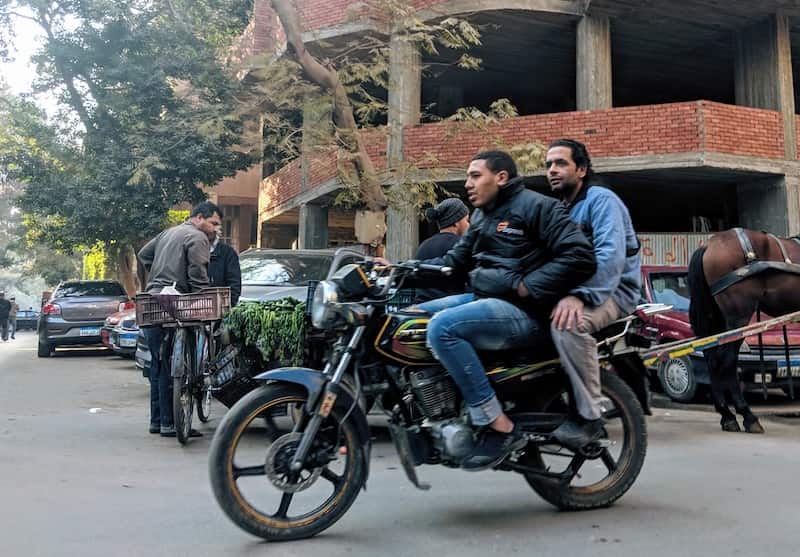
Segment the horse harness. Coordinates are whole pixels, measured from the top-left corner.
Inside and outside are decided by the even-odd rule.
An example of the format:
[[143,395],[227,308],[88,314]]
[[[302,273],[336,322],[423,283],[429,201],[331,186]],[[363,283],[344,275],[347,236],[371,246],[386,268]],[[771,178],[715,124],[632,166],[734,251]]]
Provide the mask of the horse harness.
[[[738,227],[734,229],[745,257],[745,265],[723,276],[711,286],[712,295],[716,296],[728,288],[748,278],[769,270],[775,270],[800,275],[800,264],[792,262],[780,238],[771,233],[766,233],[768,237],[774,240],[777,244],[783,257],[783,261],[770,261],[758,260],[756,253],[744,229]],[[789,239],[800,244],[800,238],[796,236]]]

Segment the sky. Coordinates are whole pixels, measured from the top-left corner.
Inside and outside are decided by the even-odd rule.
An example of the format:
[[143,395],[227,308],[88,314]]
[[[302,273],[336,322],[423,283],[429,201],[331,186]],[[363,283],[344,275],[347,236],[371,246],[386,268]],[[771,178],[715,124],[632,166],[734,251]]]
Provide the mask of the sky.
[[[16,94],[27,93],[31,92],[31,86],[36,74],[36,67],[30,63],[30,57],[36,52],[40,36],[40,30],[36,24],[28,20],[18,18],[15,23],[15,35],[10,54],[14,59],[10,62],[0,62],[0,70],[11,91]],[[41,94],[36,97],[37,104],[51,116],[55,113],[56,103],[55,97]]]

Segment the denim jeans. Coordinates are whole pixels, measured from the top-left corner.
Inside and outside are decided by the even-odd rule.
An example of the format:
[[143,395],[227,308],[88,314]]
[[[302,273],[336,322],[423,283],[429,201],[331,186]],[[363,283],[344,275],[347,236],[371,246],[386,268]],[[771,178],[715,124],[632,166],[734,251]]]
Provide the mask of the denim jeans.
[[475,299],[473,294],[461,294],[426,302],[415,307],[435,314],[428,324],[427,342],[437,359],[443,364],[458,386],[468,406],[472,424],[486,426],[502,414],[502,407],[490,383],[476,350],[497,351],[543,343],[547,337],[547,328],[541,325],[524,311],[509,302],[495,298]]
[[165,332],[160,326],[143,328],[143,332],[150,352],[151,360],[149,372],[150,386],[150,424],[165,427],[174,427],[172,401],[172,379],[168,361],[162,361],[161,346]]

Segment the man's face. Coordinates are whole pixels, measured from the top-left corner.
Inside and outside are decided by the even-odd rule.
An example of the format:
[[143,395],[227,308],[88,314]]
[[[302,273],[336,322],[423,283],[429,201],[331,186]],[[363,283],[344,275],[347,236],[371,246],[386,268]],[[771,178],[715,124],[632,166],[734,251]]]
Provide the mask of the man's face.
[[548,150],[545,163],[547,173],[547,177],[552,191],[562,198],[570,198],[581,186],[587,170],[585,167],[578,168],[572,157],[572,151],[569,147],[557,146]]
[[475,207],[481,207],[493,201],[496,197],[500,188],[508,182],[508,173],[503,170],[496,173],[492,172],[486,165],[486,161],[481,159],[471,161],[467,171],[467,178],[465,183],[465,187],[470,203]]
[[206,218],[201,215],[197,215],[195,218],[195,226],[205,233],[211,243],[216,239],[217,235],[221,230],[221,217],[218,213],[214,213],[210,218]]

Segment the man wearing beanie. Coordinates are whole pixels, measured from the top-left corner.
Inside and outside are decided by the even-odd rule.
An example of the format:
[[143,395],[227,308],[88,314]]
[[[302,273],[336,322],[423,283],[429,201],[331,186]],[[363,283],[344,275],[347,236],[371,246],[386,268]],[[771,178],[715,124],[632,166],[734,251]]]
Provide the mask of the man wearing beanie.
[[[426,218],[430,221],[436,223],[439,229],[439,233],[425,240],[419,247],[415,259],[425,260],[440,257],[447,253],[466,232],[469,227],[469,219],[468,208],[459,198],[448,198],[426,211]],[[415,302],[419,303],[429,300],[464,293],[466,289],[466,277],[446,277],[439,279],[426,279],[424,288],[417,288]]]

